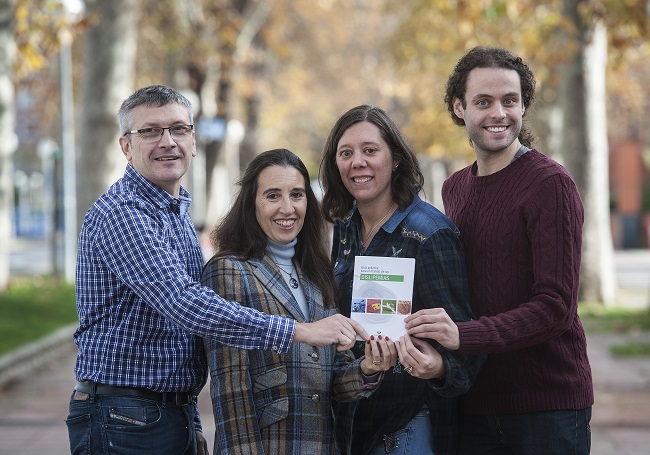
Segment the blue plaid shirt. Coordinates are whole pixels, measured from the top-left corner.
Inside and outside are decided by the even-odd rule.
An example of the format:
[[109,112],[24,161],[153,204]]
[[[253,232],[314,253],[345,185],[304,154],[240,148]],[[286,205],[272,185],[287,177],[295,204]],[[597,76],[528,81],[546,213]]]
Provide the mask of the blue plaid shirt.
[[191,199],[189,193],[182,188],[178,199],[146,180],[129,165],[123,177],[95,202],[86,214],[79,238],[76,273],[76,296],[79,326],[74,335],[78,353],[75,369],[77,380],[89,380],[117,386],[140,387],[159,392],[193,392],[196,396],[206,382],[207,368],[201,337],[208,337],[230,346],[246,349],[261,349],[284,353],[291,347],[296,321],[265,314],[221,298],[210,289],[199,284],[203,257],[188,210]]
[[[434,207],[416,196],[411,204],[403,211],[398,209],[376,234],[364,253],[361,244],[361,219],[356,207],[343,219],[335,222],[332,250],[335,278],[340,290],[339,308],[342,314],[349,316],[351,302],[355,256],[361,255],[416,258],[413,297],[413,313],[424,308],[442,307],[454,321],[466,321],[474,318],[469,303],[469,293],[463,243],[458,229],[447,217]],[[382,440],[383,435],[391,434],[405,427],[425,404],[428,406],[434,434],[434,453],[444,455],[455,453],[459,435],[457,397],[470,389],[484,361],[482,357],[460,355],[431,341],[442,356],[447,371],[444,380],[422,380],[409,375],[398,362],[392,370],[387,371],[377,391],[369,397],[349,403],[334,403],[337,444],[343,454],[364,454]],[[363,354],[363,341],[352,350],[357,358]]]

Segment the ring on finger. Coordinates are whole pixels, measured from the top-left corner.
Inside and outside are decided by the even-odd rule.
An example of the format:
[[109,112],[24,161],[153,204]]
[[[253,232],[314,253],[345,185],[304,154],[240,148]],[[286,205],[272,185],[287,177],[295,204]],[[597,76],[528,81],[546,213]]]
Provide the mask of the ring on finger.
[[381,360],[377,359],[374,359],[372,362],[372,364],[376,366],[381,364]]
[[408,374],[412,374],[413,368],[413,367],[409,365],[410,366],[408,366],[404,368],[405,370]]

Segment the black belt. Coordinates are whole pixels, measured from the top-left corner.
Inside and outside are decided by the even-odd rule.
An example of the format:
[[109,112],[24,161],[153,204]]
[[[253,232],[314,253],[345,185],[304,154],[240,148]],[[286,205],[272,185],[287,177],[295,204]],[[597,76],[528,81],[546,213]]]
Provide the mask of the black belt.
[[[191,393],[187,392],[157,392],[146,389],[140,388],[121,387],[102,384],[87,380],[87,381],[76,382],[75,391],[90,395],[94,389],[96,395],[119,396],[127,396],[143,398],[155,401],[164,402],[170,402],[182,407],[192,402],[193,397]],[[87,400],[89,397],[79,398],[75,395],[75,399],[83,400]]]

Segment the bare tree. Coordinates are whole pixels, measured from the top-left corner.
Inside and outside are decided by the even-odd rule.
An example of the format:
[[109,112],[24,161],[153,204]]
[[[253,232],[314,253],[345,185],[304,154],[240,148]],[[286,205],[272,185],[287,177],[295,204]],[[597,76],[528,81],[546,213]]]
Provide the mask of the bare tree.
[[5,291],[9,278],[9,250],[11,229],[10,228],[10,217],[13,201],[12,157],[17,145],[17,140],[14,130],[14,89],[12,81],[12,64],[15,51],[14,34],[13,36],[15,0],[0,0],[0,292]]
[[87,15],[89,24],[85,39],[85,59],[82,86],[82,112],[80,124],[80,145],[77,155],[77,218],[79,227],[87,210],[97,197],[103,193],[121,174],[126,164],[119,150],[118,141],[119,134],[116,113],[122,101],[129,95],[133,88],[137,42],[138,21],[140,4],[137,0],[86,0]]

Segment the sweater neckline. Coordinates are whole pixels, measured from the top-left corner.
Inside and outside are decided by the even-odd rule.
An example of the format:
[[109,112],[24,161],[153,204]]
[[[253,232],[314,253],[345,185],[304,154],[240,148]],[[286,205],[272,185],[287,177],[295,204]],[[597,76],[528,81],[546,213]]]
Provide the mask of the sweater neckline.
[[519,171],[521,167],[528,166],[527,161],[534,158],[539,152],[535,149],[531,149],[522,155],[502,169],[492,174],[484,176],[478,176],[473,172],[476,165],[476,161],[471,165],[467,169],[473,182],[479,184],[488,184],[493,182],[493,181],[502,179],[503,177]]

